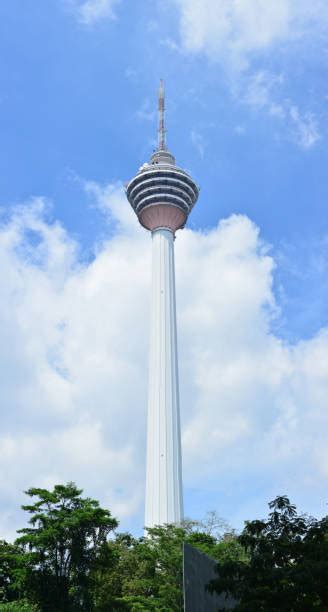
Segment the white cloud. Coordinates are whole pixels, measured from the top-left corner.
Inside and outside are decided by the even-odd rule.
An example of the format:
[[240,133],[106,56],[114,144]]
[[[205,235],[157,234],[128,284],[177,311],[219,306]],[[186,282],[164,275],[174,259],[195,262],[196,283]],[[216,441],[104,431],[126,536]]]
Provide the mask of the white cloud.
[[[307,112],[301,112],[297,106],[290,99],[283,97],[282,87],[284,82],[284,78],[282,74],[273,74],[265,70],[261,70],[247,76],[242,82],[242,86],[238,88],[238,95],[241,101],[257,111],[263,111],[273,118],[283,122],[289,139],[293,141],[300,147],[304,149],[309,149],[314,146],[321,137],[317,120],[313,113]],[[244,94],[242,97],[239,90],[244,88]]]
[[187,52],[203,52],[212,58],[224,60],[228,57],[231,62],[241,67],[246,66],[248,53],[265,49],[288,35],[291,13],[291,2],[286,0],[174,0],[180,11],[180,31],[182,45]]
[[268,108],[274,115],[277,108],[272,102],[272,98],[277,88],[279,89],[283,81],[283,75],[276,75],[264,70],[261,70],[250,75],[248,79],[243,101],[249,105],[258,108]]
[[[0,309],[0,370],[2,397],[2,425],[0,437],[2,506],[0,510],[1,533],[6,535],[23,520],[14,514],[22,498],[21,491],[31,485],[51,486],[54,482],[73,480],[124,518],[125,526],[142,527],[147,380],[150,265],[150,237],[137,223],[119,186],[102,187],[89,181],[85,187],[116,229],[112,238],[97,247],[93,261],[81,263],[78,246],[59,224],[49,223],[42,199],[16,210],[12,218],[0,227],[1,296]],[[177,286],[185,482],[204,498],[208,481],[222,483],[228,474],[241,481],[252,480],[253,485],[240,500],[241,512],[264,477],[281,492],[287,481],[295,491],[309,491],[314,484],[319,488],[327,485],[327,455],[326,450],[328,374],[328,330],[322,330],[312,339],[289,346],[271,333],[269,324],[277,312],[272,287],[274,261],[260,239],[257,228],[248,218],[234,215],[206,233],[186,229],[176,237]]]
[[306,34],[309,29],[315,24],[327,24],[328,12],[326,3],[322,0],[316,0],[310,3],[306,0],[173,0],[179,11],[180,17],[180,32],[182,45],[185,50],[194,53],[199,52],[207,54],[211,58],[225,62],[227,58],[240,67],[247,64],[250,54],[262,52],[276,44],[286,41],[297,40]]
[[316,119],[313,114],[308,112],[302,115],[296,105],[291,105],[289,109],[289,115],[291,120],[294,127],[294,135],[295,139],[302,148],[307,149],[311,148],[320,138],[320,134],[318,124]]
[[[186,53],[206,55],[211,61],[218,62],[228,78],[229,87],[237,99],[263,112],[272,119],[280,120],[287,137],[301,148],[308,149],[314,146],[321,137],[318,121],[314,113],[307,108],[300,110],[304,103],[304,90],[302,96],[302,103],[293,101],[285,92],[293,79],[293,74],[289,72],[288,53],[293,49],[296,58],[306,53],[307,44],[312,49],[313,43],[324,46],[328,27],[328,8],[325,0],[314,0],[310,3],[306,0],[172,0],[179,13],[180,49]],[[280,64],[283,70],[275,74],[272,70],[272,64]],[[277,136],[281,137],[283,133],[281,129]]]
[[115,16],[114,9],[119,0],[65,0],[77,16],[78,20],[85,25],[90,25],[104,19],[112,18]]

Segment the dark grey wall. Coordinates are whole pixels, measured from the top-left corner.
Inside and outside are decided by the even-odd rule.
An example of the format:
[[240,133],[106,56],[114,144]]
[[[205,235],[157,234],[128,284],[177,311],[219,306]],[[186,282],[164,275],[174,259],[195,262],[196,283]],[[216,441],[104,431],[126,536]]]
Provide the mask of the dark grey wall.
[[213,559],[189,545],[185,543],[183,549],[183,566],[184,588],[184,606],[185,612],[216,612],[220,608],[226,607],[228,609],[233,609],[235,604],[233,600],[222,595],[212,595],[204,588],[212,579],[216,577],[216,563]]

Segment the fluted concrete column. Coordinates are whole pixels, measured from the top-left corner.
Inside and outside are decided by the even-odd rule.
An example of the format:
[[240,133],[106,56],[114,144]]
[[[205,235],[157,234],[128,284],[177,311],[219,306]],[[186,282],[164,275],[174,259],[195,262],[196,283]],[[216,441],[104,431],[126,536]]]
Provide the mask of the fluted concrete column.
[[152,291],[149,382],[147,450],[145,521],[146,527],[168,523],[180,523],[183,517],[182,475],[181,462],[181,446],[177,343],[174,258],[174,236],[170,230],[160,228],[152,231]]

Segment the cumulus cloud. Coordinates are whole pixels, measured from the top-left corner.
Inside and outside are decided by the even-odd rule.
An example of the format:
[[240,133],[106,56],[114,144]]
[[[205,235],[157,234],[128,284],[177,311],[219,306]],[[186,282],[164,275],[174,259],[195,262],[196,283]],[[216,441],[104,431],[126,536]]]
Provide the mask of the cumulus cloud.
[[[0,311],[0,370],[2,397],[2,425],[0,437],[1,466],[0,470],[1,490],[0,526],[2,535],[12,535],[14,527],[23,523],[14,513],[22,498],[19,492],[31,485],[49,486],[72,479],[123,518],[124,527],[142,528],[147,387],[148,335],[151,253],[149,235],[138,226],[119,185],[100,186],[90,181],[84,186],[106,217],[111,238],[96,246],[93,261],[84,262],[78,245],[60,224],[49,221],[46,203],[41,198],[17,209],[9,219],[3,219],[0,231],[1,292]],[[186,229],[177,236],[176,247],[178,314],[185,484],[206,500],[208,481],[221,486],[227,477],[234,477],[239,483],[251,478],[253,484],[239,504],[242,511],[265,476],[280,491],[286,480],[297,490],[326,485],[328,473],[326,448],[328,373],[328,330],[320,330],[314,338],[291,345],[283,342],[271,332],[271,320],[278,315],[272,286],[275,264],[270,252],[260,239],[258,228],[245,216],[232,216],[205,233]]]
[[218,59],[226,61],[227,57],[241,66],[247,64],[249,55],[263,51],[283,41],[299,39],[316,23],[321,25],[328,20],[328,12],[326,4],[323,0],[315,0],[311,5],[305,0],[173,0],[178,8],[180,16],[180,28],[181,42],[184,49],[190,52],[203,52],[213,59]]
[[290,2],[283,0],[232,0],[175,0],[180,12],[180,32],[182,45],[185,50],[193,53],[200,52],[207,54],[211,58],[223,60],[223,56],[240,68],[247,64],[248,53],[262,50],[286,36],[289,30],[290,10]]
[[114,10],[119,0],[66,0],[66,1],[75,14],[80,22],[86,25],[90,25],[104,19],[113,18],[115,15]]

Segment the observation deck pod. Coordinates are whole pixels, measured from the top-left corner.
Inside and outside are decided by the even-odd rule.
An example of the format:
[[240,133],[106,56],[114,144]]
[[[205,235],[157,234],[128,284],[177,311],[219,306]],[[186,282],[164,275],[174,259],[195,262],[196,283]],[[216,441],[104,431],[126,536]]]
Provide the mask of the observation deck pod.
[[188,173],[175,165],[175,159],[169,151],[162,149],[154,152],[149,163],[143,164],[138,173],[128,184],[126,188],[126,195],[140,222],[145,228],[151,231],[160,228],[169,228],[174,234],[177,229],[183,228],[190,212],[198,199],[199,189]]

